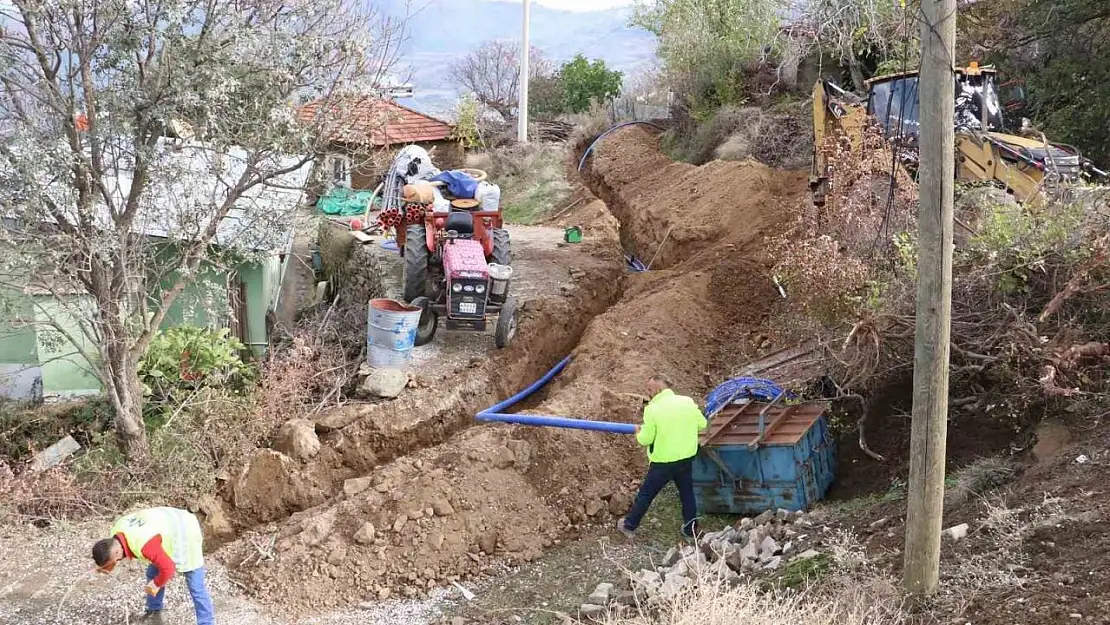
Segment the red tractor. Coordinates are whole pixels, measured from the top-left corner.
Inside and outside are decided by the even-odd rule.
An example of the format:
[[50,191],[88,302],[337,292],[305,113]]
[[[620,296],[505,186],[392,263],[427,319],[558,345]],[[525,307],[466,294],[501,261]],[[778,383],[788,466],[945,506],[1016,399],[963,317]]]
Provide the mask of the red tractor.
[[434,338],[440,316],[445,317],[446,328],[485,331],[487,316],[496,315],[495,343],[498,348],[505,347],[515,335],[517,303],[508,293],[508,281],[491,275],[490,264],[511,267],[510,239],[508,232],[504,230],[500,211],[458,208],[453,205],[449,212],[436,212],[427,207],[423,209],[423,224],[411,224],[397,228],[397,243],[403,258],[403,298],[423,310],[416,338],[416,345],[426,344]]

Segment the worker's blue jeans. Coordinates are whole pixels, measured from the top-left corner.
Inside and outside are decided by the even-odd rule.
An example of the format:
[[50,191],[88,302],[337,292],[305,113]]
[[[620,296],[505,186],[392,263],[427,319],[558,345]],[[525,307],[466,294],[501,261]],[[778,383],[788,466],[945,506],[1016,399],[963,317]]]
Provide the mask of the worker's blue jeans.
[[[185,579],[188,590],[193,602],[197,625],[215,625],[213,604],[205,584],[205,568],[201,567],[195,570],[182,573]],[[156,596],[147,595],[146,608],[147,612],[157,612],[162,611],[165,593],[165,587],[163,587]],[[150,564],[146,574],[148,581],[152,580],[158,575],[158,569]]]
[[674,482],[680,497],[683,519],[682,533],[690,537],[696,530],[696,502],[692,474],[693,457],[680,461],[668,463],[651,463],[639,491],[631,508],[625,516],[625,526],[628,530],[635,531],[654,499],[669,482]]

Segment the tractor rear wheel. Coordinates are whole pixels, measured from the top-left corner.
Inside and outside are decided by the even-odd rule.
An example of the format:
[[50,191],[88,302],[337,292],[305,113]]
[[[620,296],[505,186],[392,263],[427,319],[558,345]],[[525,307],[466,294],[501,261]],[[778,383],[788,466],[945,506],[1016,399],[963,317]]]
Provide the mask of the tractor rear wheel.
[[425,295],[428,270],[429,253],[426,242],[426,230],[424,226],[410,225],[405,232],[405,241],[403,253],[403,299],[407,302],[411,302],[417,298]]
[[495,328],[494,338],[496,347],[500,349],[509,345],[516,334],[517,328],[517,299],[511,296],[506,299],[499,312]]
[[490,230],[493,243],[493,250],[491,256],[491,262],[499,265],[510,266],[512,260],[509,234],[507,230],[498,228]]

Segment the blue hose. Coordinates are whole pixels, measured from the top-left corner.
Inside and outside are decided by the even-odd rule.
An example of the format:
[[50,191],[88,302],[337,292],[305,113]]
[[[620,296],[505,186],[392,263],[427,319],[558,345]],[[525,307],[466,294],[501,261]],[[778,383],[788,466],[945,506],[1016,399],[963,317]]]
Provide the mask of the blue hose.
[[[710,392],[706,399],[706,413],[711,414],[715,413],[726,405],[739,399],[752,399],[767,402],[773,401],[777,396],[784,393],[784,389],[771,380],[751,377],[738,377],[726,381]],[[785,392],[784,399],[796,399],[795,393]]]
[[651,122],[643,121],[631,121],[618,124],[601,133],[588,147],[581,158],[577,171],[582,171],[586,160],[598,142],[607,135],[616,130],[630,125],[641,124],[649,125],[663,131],[664,129],[658,125]]
[[549,382],[564,369],[571,360],[571,356],[567,356],[540,378],[518,393],[478,413],[475,417],[477,421],[513,423],[517,424],[598,431],[620,434],[633,434],[635,430],[632,424],[608,422],[569,418],[550,415],[522,415],[503,413],[517,403],[531,395]]

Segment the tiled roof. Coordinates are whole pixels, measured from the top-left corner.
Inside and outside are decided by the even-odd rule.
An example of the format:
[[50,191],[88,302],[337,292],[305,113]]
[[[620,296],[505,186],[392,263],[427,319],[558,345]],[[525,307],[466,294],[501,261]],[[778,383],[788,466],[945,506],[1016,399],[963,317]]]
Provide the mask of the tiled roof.
[[302,107],[298,114],[302,121],[321,124],[329,133],[329,141],[358,145],[382,146],[446,140],[453,135],[454,127],[450,124],[400,105],[392,101],[369,97],[350,97],[334,100],[331,104],[319,99]]

